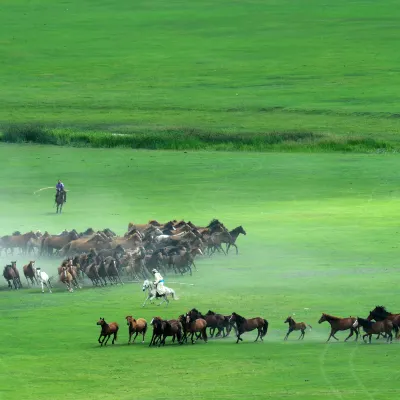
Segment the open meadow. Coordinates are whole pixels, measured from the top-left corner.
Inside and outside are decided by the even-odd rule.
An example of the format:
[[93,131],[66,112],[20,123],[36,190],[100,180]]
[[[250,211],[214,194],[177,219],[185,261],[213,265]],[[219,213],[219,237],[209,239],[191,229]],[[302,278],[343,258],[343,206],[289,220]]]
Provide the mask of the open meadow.
[[[354,150],[399,149],[399,79],[398,24],[400,9],[397,1],[341,0],[333,2],[317,0],[178,1],[144,0],[111,2],[106,0],[86,1],[6,0],[0,18],[0,53],[6,62],[2,64],[0,78],[0,131],[8,132],[8,124],[35,122],[50,130],[55,137],[35,137],[30,140],[107,147],[117,146],[159,148],[205,147],[231,149],[287,149]],[[21,128],[18,135],[10,133],[6,139],[12,141],[22,140]],[[129,137],[111,136],[109,132],[126,133]]]
[[[399,212],[397,174],[400,162],[396,155],[272,154],[131,151],[127,150],[76,149],[42,146],[0,145],[0,158],[9,163],[0,175],[1,234],[38,229],[57,233],[64,229],[111,228],[122,235],[129,221],[144,222],[153,218],[163,221],[176,217],[204,224],[216,216],[230,228],[242,224],[248,234],[238,238],[240,254],[197,259],[198,271],[191,276],[167,275],[166,285],[175,289],[180,299],[167,308],[154,305],[141,308],[144,297],[140,284],[129,283],[119,287],[93,288],[88,284],[81,290],[70,293],[58,284],[53,294],[42,294],[38,288],[8,291],[4,280],[0,294],[0,323],[3,328],[1,341],[0,386],[4,398],[101,399],[107,394],[120,399],[149,396],[153,398],[246,398],[251,393],[253,398],[361,398],[382,399],[398,393],[399,372],[396,364],[399,344],[387,345],[381,339],[370,345],[343,341],[346,333],[339,333],[340,343],[325,344],[329,331],[328,324],[317,324],[322,312],[343,316],[366,316],[375,305],[384,304],[393,312],[400,310],[398,291],[398,265]],[[261,316],[269,321],[269,331],[263,343],[253,343],[254,333],[245,334],[243,342],[237,345],[233,336],[184,346],[167,344],[164,348],[148,348],[149,334],[145,342],[127,346],[128,333],[124,318],[128,315],[150,319],[155,316],[174,318],[194,307],[205,313],[209,309],[226,314],[235,311],[247,317]],[[53,183],[60,176],[70,191],[63,215],[55,215],[52,190],[33,196],[34,191]],[[121,324],[117,345],[100,348],[97,342],[99,330],[96,323],[100,316]],[[309,323],[313,328],[300,343],[295,332],[284,344],[283,339],[287,329],[283,321],[293,313],[294,318]],[[37,263],[53,275],[59,263],[37,259]],[[16,257],[20,267],[26,258]]]

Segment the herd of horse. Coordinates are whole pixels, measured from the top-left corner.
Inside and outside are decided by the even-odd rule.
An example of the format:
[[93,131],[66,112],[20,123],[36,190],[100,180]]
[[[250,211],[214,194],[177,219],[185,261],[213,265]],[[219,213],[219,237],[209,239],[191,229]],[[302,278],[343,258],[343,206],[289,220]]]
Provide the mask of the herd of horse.
[[[104,286],[108,284],[123,284],[123,276],[133,280],[146,279],[152,276],[151,271],[154,267],[164,274],[171,272],[178,274],[192,273],[193,268],[196,269],[195,257],[206,255],[210,256],[217,252],[228,254],[230,248],[234,247],[238,253],[237,239],[240,234],[247,235],[242,226],[229,231],[220,220],[214,219],[206,226],[196,226],[191,222],[173,220],[163,224],[153,220],[145,224],[137,224],[129,223],[127,232],[122,236],[118,236],[109,228],[96,232],[90,228],[80,234],[75,230],[62,232],[57,235],[50,235],[47,231],[43,234],[33,231],[23,234],[19,232],[0,238],[0,256],[3,251],[8,256],[14,256],[14,249],[19,249],[22,255],[41,257],[55,257],[60,256],[64,258],[58,270],[59,280],[65,284],[69,291],[80,287],[79,280],[85,276],[96,286]],[[4,268],[3,274],[10,288],[22,288],[15,260]],[[24,276],[34,284],[39,282],[32,267],[28,267],[27,274],[24,267]]]
[[[136,319],[132,316],[125,317],[128,327],[128,343],[130,345],[134,334],[134,343],[138,335],[142,335],[143,344],[150,325],[154,329],[148,346],[165,346],[167,336],[172,338],[172,343],[185,344],[189,340],[194,345],[198,339],[207,343],[209,337],[228,337],[233,329],[235,333],[237,343],[243,340],[241,336],[245,333],[257,330],[257,336],[254,342],[262,341],[268,332],[269,322],[261,317],[247,319],[234,312],[230,315],[219,314],[209,310],[205,315],[194,308],[184,314],[180,314],[177,319],[163,319],[158,316],[152,318],[150,324],[143,318]],[[399,339],[400,314],[392,314],[383,306],[376,306],[369,314],[367,318],[355,317],[340,318],[323,313],[318,323],[329,322],[331,329],[327,342],[332,338],[338,340],[335,334],[340,331],[351,331],[344,341],[346,341],[355,334],[355,341],[357,341],[360,334],[360,328],[364,330],[363,341],[371,342],[372,335],[377,335],[377,339],[382,335],[388,343],[392,343],[394,332]],[[113,336],[112,345],[117,339],[119,327],[117,322],[108,323],[102,318],[96,323],[102,327],[98,341],[102,345],[106,345],[110,337]],[[301,331],[298,341],[304,339],[307,325],[311,331],[312,327],[304,322],[297,322],[290,316],[283,322],[288,323],[289,327],[284,339],[285,341],[293,331]],[[207,336],[207,328],[209,331]]]

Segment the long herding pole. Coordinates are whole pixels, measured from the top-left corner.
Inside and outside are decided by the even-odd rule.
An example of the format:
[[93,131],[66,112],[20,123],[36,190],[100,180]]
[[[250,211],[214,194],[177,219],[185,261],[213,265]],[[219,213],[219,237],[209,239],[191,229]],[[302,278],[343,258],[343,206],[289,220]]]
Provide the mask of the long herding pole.
[[[41,191],[51,189],[55,189],[55,187],[51,186],[53,187],[48,187],[42,188],[38,190],[33,192],[34,195]],[[70,190],[64,190],[67,192]]]

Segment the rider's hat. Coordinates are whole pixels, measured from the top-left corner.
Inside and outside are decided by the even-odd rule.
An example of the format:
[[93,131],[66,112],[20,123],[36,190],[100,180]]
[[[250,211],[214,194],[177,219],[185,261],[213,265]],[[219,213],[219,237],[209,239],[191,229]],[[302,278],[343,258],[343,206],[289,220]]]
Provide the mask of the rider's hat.
[[158,273],[158,272],[155,268],[154,270],[153,268],[152,273]]

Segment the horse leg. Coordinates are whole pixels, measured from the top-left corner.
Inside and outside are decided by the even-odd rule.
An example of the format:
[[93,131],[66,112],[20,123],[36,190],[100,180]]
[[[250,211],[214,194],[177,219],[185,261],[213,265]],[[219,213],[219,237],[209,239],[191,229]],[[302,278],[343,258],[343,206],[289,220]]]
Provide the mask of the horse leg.
[[301,334],[298,340],[303,339],[304,339],[305,331],[303,328],[301,331]]
[[118,331],[114,332],[113,340],[112,341],[112,345],[114,345],[115,341],[117,338],[117,332]]
[[128,346],[131,342],[131,340],[133,332],[130,330],[129,331]]
[[150,348],[152,344],[153,344],[155,336],[155,334],[153,331],[152,337],[149,344],[149,346]]
[[257,342],[261,334],[261,330],[262,329],[258,328],[258,333],[255,341],[253,342]]
[[133,344],[134,343],[137,337],[139,332],[137,331],[136,330],[136,334],[133,340]]
[[29,281],[27,276],[25,276],[26,278],[28,289],[30,285],[29,286]]
[[150,294],[145,300],[142,306],[143,308],[147,302],[150,298]]
[[101,332],[98,339],[98,341],[101,345],[102,343],[102,341],[100,339],[102,336]]
[[238,333],[237,338],[236,344],[240,343],[238,342],[244,340],[239,336],[242,334]]
[[285,341],[289,338],[288,337],[292,331],[290,328],[289,329],[284,339]]
[[352,330],[351,328],[349,336],[345,339],[345,343],[352,335],[353,337],[354,332],[353,328]]
[[108,333],[107,338],[104,344],[106,346],[108,341],[111,336],[111,334],[109,334]]
[[[42,280],[41,283],[42,293],[44,293],[44,285]],[[47,285],[46,284],[46,286],[47,286]]]

